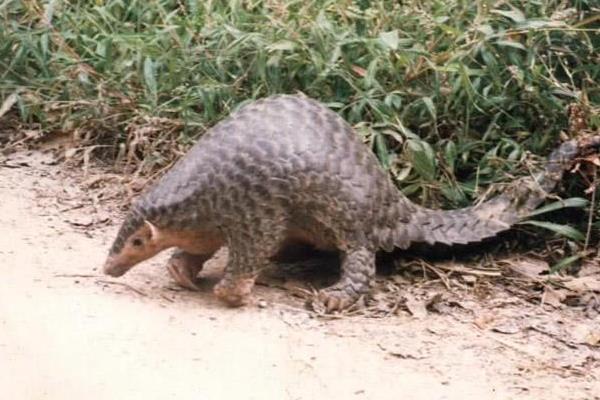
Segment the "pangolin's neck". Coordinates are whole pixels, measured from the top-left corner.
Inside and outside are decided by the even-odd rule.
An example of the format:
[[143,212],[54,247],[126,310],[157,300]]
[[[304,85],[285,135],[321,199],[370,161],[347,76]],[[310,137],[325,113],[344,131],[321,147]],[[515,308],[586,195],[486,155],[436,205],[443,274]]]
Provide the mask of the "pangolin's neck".
[[150,204],[145,201],[140,201],[139,206],[140,212],[146,220],[156,226],[159,230],[167,232],[194,232],[215,231],[217,228],[209,211],[195,200],[191,199],[177,203],[173,203],[168,205],[162,205]]

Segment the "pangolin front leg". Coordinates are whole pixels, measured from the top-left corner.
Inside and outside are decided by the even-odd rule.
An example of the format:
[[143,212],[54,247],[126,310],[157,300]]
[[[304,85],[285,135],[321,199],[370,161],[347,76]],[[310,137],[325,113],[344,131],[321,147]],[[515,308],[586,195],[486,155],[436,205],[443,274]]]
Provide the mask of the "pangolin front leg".
[[312,305],[317,309],[323,309],[328,313],[345,309],[351,306],[359,299],[361,295],[368,293],[371,281],[375,274],[375,251],[362,247],[356,249],[352,249],[344,252],[342,256],[341,268],[342,274],[340,281],[332,286],[321,290],[313,301],[317,303]]
[[195,283],[198,274],[202,269],[204,264],[213,254],[193,254],[177,248],[172,254],[167,263],[167,268],[169,273],[176,283],[182,287],[196,291],[200,289]]
[[246,231],[241,230],[228,235],[229,258],[225,270],[225,274],[221,281],[215,286],[213,292],[217,297],[231,307],[238,307],[248,303],[256,278],[260,272],[271,265],[271,257],[276,254],[285,238],[285,228],[283,223],[272,220],[265,220],[258,226],[254,226]]

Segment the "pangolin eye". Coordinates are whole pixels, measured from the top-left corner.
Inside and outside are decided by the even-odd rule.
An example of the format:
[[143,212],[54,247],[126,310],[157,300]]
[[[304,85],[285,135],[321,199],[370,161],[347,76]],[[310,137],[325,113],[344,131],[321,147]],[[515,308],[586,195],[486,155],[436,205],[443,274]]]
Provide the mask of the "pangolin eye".
[[138,247],[142,245],[143,243],[142,239],[136,238],[132,240],[132,245]]

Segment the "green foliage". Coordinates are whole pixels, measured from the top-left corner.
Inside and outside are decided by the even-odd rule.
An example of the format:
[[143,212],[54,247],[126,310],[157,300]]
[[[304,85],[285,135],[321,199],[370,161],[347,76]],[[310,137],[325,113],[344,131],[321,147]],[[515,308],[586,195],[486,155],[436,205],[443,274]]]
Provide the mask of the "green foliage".
[[[594,110],[600,107],[600,44],[598,6],[595,0],[478,1],[292,0],[94,0],[0,0],[0,102],[16,93],[18,114],[26,122],[41,124],[46,133],[72,131],[89,143],[112,151],[102,154],[117,158],[118,144],[131,142],[137,126],[160,118],[161,126],[173,124],[161,134],[185,144],[243,102],[270,94],[303,92],[328,104],[356,127],[405,190],[431,204],[454,207],[472,203],[486,185],[511,179],[525,158],[526,150],[543,154],[556,144],[558,132],[567,128],[566,105],[586,99]],[[173,157],[175,149],[147,147],[135,157],[153,161],[156,168]],[[595,114],[589,123],[600,125]],[[158,151],[165,156],[156,164]]]
[[535,216],[569,207],[577,208],[581,208],[585,207],[589,204],[588,200],[581,198],[569,198],[562,200],[556,201],[539,208],[529,213],[528,217]]
[[553,223],[545,221],[528,220],[523,222],[525,224],[536,226],[547,229],[556,233],[562,236],[566,237],[575,241],[582,241],[586,238],[580,231],[570,226]]
[[549,270],[550,274],[559,272],[567,268],[572,265],[576,262],[580,260],[584,257],[584,253],[578,253],[580,254],[573,255],[565,258],[553,265],[549,268]]

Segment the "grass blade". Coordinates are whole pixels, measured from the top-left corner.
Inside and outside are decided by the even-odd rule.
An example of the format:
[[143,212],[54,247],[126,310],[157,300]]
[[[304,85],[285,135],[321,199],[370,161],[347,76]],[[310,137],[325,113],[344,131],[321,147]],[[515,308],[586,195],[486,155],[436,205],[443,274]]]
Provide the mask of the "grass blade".
[[533,211],[527,217],[531,217],[554,211],[559,210],[565,208],[583,208],[589,205],[589,200],[582,198],[574,197],[562,200],[561,200],[548,204]]
[[520,224],[525,224],[539,227],[550,230],[555,233],[573,240],[580,242],[584,240],[585,236],[578,230],[568,225],[559,224],[543,221],[532,220],[530,221],[524,221]]

